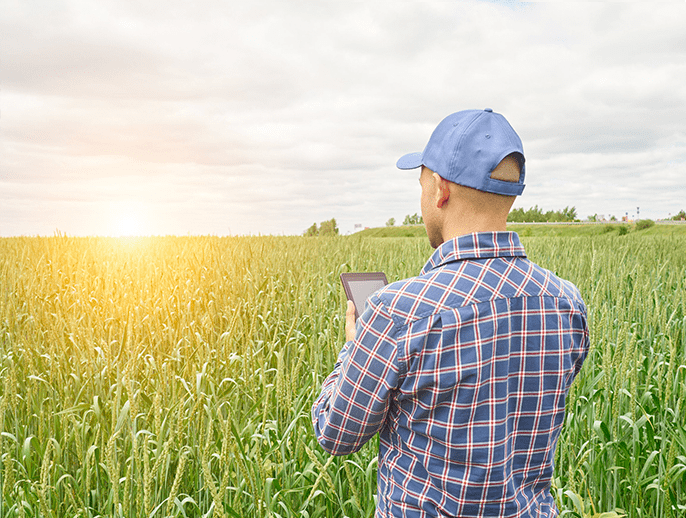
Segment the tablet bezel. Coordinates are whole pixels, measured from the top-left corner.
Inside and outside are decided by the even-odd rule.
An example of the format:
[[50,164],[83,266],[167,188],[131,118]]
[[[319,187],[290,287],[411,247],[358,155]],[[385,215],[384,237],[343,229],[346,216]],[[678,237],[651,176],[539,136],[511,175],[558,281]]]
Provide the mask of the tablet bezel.
[[[384,287],[388,282],[384,272],[346,272],[340,274],[340,278],[343,285],[347,300],[352,300],[355,306],[355,319],[359,318],[358,306],[354,300],[350,286],[350,282],[361,281],[365,281],[382,280]],[[361,301],[361,309],[363,310],[365,301]]]

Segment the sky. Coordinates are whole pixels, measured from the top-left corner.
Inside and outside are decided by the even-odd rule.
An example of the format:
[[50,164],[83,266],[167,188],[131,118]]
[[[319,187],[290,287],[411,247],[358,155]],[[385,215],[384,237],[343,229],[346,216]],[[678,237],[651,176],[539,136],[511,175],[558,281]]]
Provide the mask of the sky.
[[504,115],[522,138],[526,159],[526,188],[514,206],[558,210],[573,205],[582,219],[593,214],[659,219],[686,208],[686,2],[500,2],[422,1],[208,0],[3,0],[0,33],[0,236],[37,235],[192,235],[301,234],[314,223],[335,218],[342,234],[420,212],[418,171],[399,171],[394,163],[403,154],[422,150],[436,125],[448,114],[465,109],[491,108]]

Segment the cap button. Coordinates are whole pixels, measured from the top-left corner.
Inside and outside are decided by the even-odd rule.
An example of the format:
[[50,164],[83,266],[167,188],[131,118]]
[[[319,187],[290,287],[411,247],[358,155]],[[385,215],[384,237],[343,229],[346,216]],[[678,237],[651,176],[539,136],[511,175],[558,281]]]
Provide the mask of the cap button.
[[491,108],[487,108],[483,110],[486,112],[487,112],[491,113],[493,110]]

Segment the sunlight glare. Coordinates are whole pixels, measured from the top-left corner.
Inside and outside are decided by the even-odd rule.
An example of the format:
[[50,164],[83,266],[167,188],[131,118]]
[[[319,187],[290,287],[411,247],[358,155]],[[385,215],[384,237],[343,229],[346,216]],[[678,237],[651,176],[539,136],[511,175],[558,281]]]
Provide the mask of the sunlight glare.
[[143,208],[140,204],[126,203],[121,203],[111,207],[111,235],[119,237],[132,236],[142,236],[147,233],[145,217]]

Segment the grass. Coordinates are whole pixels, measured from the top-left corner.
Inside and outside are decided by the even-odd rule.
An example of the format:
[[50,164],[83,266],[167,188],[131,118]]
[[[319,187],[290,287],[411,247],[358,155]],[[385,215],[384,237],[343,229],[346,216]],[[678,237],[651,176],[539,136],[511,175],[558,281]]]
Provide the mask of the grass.
[[[352,456],[333,458],[318,448],[312,432],[309,409],[343,342],[343,296],[337,276],[343,271],[384,270],[390,281],[416,274],[432,252],[425,238],[374,239],[357,235],[351,238],[253,237],[168,237],[137,239],[51,237],[0,239],[0,516],[138,516],[315,517],[370,516],[375,505],[377,439]],[[681,235],[650,235],[659,225],[644,231],[573,237],[522,237],[531,259],[578,284],[588,304],[592,338],[592,351],[568,399],[567,421],[557,451],[555,495],[566,516],[586,516],[622,508],[630,517],[678,517],[686,513],[686,413],[682,407],[686,377],[686,239]]]

